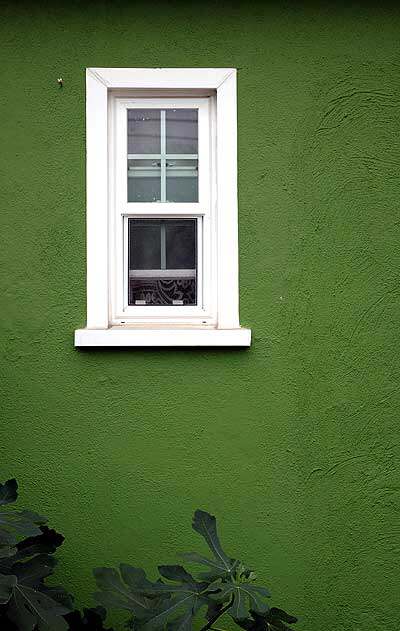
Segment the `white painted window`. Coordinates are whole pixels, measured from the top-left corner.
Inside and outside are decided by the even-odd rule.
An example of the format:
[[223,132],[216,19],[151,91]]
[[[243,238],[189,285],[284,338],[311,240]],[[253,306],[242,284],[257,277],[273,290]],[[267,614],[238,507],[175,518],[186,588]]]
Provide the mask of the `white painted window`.
[[75,346],[205,345],[249,346],[251,331],[240,327],[238,307],[237,169],[236,162],[236,71],[231,69],[87,69],[87,327],[75,331]]

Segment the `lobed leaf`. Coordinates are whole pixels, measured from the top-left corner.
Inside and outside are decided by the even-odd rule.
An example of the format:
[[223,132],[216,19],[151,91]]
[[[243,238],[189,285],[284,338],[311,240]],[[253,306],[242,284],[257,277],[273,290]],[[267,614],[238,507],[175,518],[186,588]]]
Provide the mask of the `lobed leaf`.
[[0,560],[3,559],[8,558],[12,556],[17,552],[17,548],[16,547],[12,547],[8,545],[0,545]]
[[146,614],[146,610],[148,606],[146,599],[142,594],[128,588],[124,585],[118,572],[112,568],[101,567],[93,570],[93,574],[97,585],[102,591],[96,592],[95,597],[102,605],[110,607],[121,607],[130,611],[136,616],[140,617],[141,615]]
[[182,566],[178,565],[159,565],[158,569],[161,575],[169,580],[180,582],[187,585],[192,585],[195,590],[198,584],[194,579]]
[[218,563],[218,567],[225,570],[226,572],[230,572],[232,567],[232,561],[223,550],[218,536],[215,517],[204,511],[200,510],[196,510],[193,517],[192,528],[203,537]]
[[37,554],[53,554],[64,541],[64,537],[53,529],[51,529],[46,526],[40,526],[41,534],[34,536],[25,538],[16,545],[14,560],[21,560],[25,558],[31,557]]
[[0,574],[0,604],[2,605],[8,603],[11,598],[13,593],[13,589],[17,582],[17,577],[13,575],[4,575]]
[[172,621],[167,623],[166,627],[168,631],[192,631],[192,621],[193,617],[190,609],[187,609],[184,613],[176,618]]
[[30,513],[26,511],[16,512],[10,512],[0,509],[0,545],[15,545],[17,542],[17,535],[26,536],[40,535],[41,531],[38,526],[46,522],[45,518],[40,517],[34,513]]
[[223,607],[223,603],[218,603],[214,601],[210,601],[208,604],[207,610],[205,616],[206,620],[210,620],[220,612]]
[[287,623],[292,624],[296,623],[298,620],[297,618],[291,615],[286,613],[284,610],[277,608],[271,608],[270,613],[270,617],[275,618],[277,618]]
[[43,593],[51,598],[57,603],[63,606],[69,611],[73,611],[73,597],[68,593],[64,587],[60,586],[46,586],[46,585],[41,588],[42,593]]
[[186,614],[185,620],[185,624],[189,625],[188,620],[190,616],[190,627],[192,624],[193,618],[201,606],[207,604],[207,600],[202,594],[198,594],[191,592],[180,592],[182,593],[175,594],[174,597],[167,601],[159,612],[147,620],[143,627],[143,631],[150,631],[164,625],[172,615],[180,611],[184,610],[181,616],[181,623],[183,620],[183,615]]
[[292,627],[287,627],[286,623],[293,624],[297,622],[297,618],[288,614],[283,610],[276,608],[272,608],[267,612],[262,614],[252,611],[250,612],[251,618],[241,620],[237,619],[235,620],[236,624],[247,631],[293,631]]
[[124,563],[120,563],[120,570],[121,576],[125,583],[132,589],[142,589],[153,584],[148,580],[145,573],[143,569],[134,567]]
[[4,505],[15,502],[18,497],[18,491],[17,493],[18,485],[16,479],[11,479],[2,484],[0,482],[0,505]]
[[101,591],[94,594],[97,601],[107,607],[114,607],[123,608],[130,611],[133,615],[131,622],[134,627],[149,631],[167,625],[170,631],[190,631],[194,617],[199,608],[208,603],[208,598],[205,593],[209,583],[199,583],[180,565],[160,565],[159,569],[161,576],[175,584],[164,583],[161,579],[155,583],[148,580],[143,570],[124,564],[120,564],[120,572],[111,568],[97,568],[94,572],[96,582]]
[[228,582],[210,586],[211,589],[218,587],[218,591],[210,593],[210,597],[217,602],[228,602],[233,595],[233,603],[227,612],[232,618],[239,619],[244,619],[249,617],[251,610],[262,613],[269,611],[269,607],[263,600],[269,597],[270,593],[266,588],[255,586],[246,582],[240,583],[234,583]]
[[19,561],[14,564],[12,568],[13,571],[18,578],[19,582],[31,587],[40,588],[43,580],[52,574],[58,560],[48,554],[38,554],[25,561]]
[[269,627],[267,628],[273,631],[294,631],[285,624],[294,624],[297,622],[297,618],[288,614],[284,611],[278,608],[271,608],[271,609],[267,617],[267,620]]
[[68,609],[56,603],[53,599],[38,591],[18,583],[13,587],[13,596],[10,601],[7,613],[8,618],[16,625],[19,631],[31,631],[36,628],[39,631],[67,631],[68,625],[62,616],[68,613]]
[[230,559],[230,565],[228,569],[226,568],[226,564],[220,561],[207,558],[195,552],[190,552],[181,554],[181,558],[187,562],[197,563],[210,568],[207,572],[203,572],[198,575],[198,578],[209,582],[231,576],[240,563],[238,560]]
[[106,618],[106,610],[101,607],[89,608],[83,608],[83,615],[79,610],[75,610],[66,615],[65,618],[71,630],[75,631],[112,631],[112,629],[106,629],[103,625]]

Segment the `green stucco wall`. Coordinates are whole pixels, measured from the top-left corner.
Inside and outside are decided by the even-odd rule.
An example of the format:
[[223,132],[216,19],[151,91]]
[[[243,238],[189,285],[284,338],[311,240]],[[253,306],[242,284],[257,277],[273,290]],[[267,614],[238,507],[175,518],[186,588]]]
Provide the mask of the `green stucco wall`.
[[[131,2],[13,3],[3,7],[1,25],[1,198],[2,361],[1,479],[18,477],[23,503],[47,515],[67,539],[60,553],[59,578],[86,604],[93,589],[91,567],[125,561],[151,569],[158,562],[176,562],[175,551],[193,548],[197,542],[189,527],[192,511],[199,506],[219,516],[221,533],[231,554],[242,554],[272,589],[275,604],[299,615],[298,631],[374,631],[397,628],[399,615],[400,465],[399,395],[400,67],[400,13],[389,5],[376,8],[360,3],[345,7],[259,3],[147,3]],[[241,324],[253,328],[253,346],[248,350],[74,350],[73,330],[85,324],[85,70],[86,66],[181,67],[237,67],[239,87],[239,156]]]

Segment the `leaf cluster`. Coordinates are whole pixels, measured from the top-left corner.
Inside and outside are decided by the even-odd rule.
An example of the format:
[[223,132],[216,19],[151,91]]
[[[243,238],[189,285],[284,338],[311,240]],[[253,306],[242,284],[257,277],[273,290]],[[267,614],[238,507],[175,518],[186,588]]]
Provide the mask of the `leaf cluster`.
[[105,609],[101,607],[97,607],[93,608],[84,608],[82,612],[75,610],[65,615],[64,617],[68,624],[70,629],[74,631],[114,631],[111,629],[107,629],[103,626],[107,613]]
[[[7,620],[9,626],[13,624],[17,630],[30,631],[35,628],[39,631],[48,631],[49,627],[55,631],[64,631],[69,628],[63,617],[71,608],[70,598],[62,587],[47,587],[44,580],[52,574],[57,561],[53,555],[57,547],[62,543],[55,532],[45,526],[47,519],[28,511],[19,511],[4,509],[8,505],[14,503],[18,497],[16,480],[12,479],[0,485],[0,603],[2,607],[2,614]],[[28,538],[20,541],[21,535]]]
[[213,630],[216,620],[226,613],[243,631],[294,631],[290,626],[298,620],[280,609],[268,605],[269,591],[265,586],[256,585],[257,575],[241,561],[228,555],[223,548],[218,535],[215,517],[204,511],[198,510],[194,513],[192,527],[205,541],[211,553],[208,557],[194,551],[180,555],[184,562],[201,566],[195,577],[182,565],[158,565],[159,576],[156,581],[150,580],[142,569],[121,562],[118,569],[102,567],[93,571],[98,589],[94,596],[100,606],[81,612],[73,609],[73,598],[63,587],[48,586],[46,580],[54,571],[57,561],[54,554],[63,542],[64,537],[46,525],[47,519],[28,510],[17,511],[13,505],[18,497],[18,485],[14,478],[0,485],[0,627],[2,631],[114,631],[104,626],[108,608],[122,609],[128,613],[127,627],[137,631],[190,631],[198,627],[199,631]]
[[223,549],[218,535],[215,517],[204,511],[196,510],[193,517],[192,528],[203,537],[211,553],[210,557],[192,551],[181,555],[184,561],[202,566],[202,570],[195,578],[181,565],[158,565],[159,577],[155,582],[148,579],[144,570],[121,562],[119,569],[103,567],[97,568],[93,572],[99,590],[94,594],[95,600],[105,607],[122,609],[130,613],[128,625],[136,631],[192,631],[200,613],[204,619],[199,631],[207,631],[223,613],[229,615],[236,624],[247,631],[292,631],[285,623],[295,624],[296,619],[282,610],[268,607],[267,599],[271,596],[267,587],[254,585],[257,578],[256,574],[239,560],[231,557]]
[[294,631],[286,625],[288,624],[293,624],[297,622],[297,618],[288,614],[284,611],[278,608],[272,607],[269,611],[263,614],[258,614],[257,612],[251,611],[251,618],[249,619],[236,621],[238,625],[247,631]]
[[77,631],[108,631],[102,625],[107,613],[102,609],[84,610],[83,615],[78,611],[73,611],[72,598],[63,587],[49,587],[45,581],[54,571],[57,561],[54,554],[65,539],[62,535],[47,527],[45,518],[30,511],[16,511],[12,505],[18,499],[18,485],[14,478],[0,485],[0,627],[2,631],[66,631],[70,629]]

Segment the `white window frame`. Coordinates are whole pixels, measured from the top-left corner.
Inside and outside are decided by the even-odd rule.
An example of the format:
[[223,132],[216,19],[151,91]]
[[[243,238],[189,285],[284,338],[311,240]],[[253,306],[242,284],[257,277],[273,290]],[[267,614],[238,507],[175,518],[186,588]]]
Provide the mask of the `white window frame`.
[[[175,69],[88,68],[86,72],[87,168],[87,328],[75,330],[75,346],[250,346],[252,330],[239,327],[238,263],[236,69],[216,69],[185,68]],[[183,204],[181,213],[176,211],[179,204],[157,204],[157,212],[149,214],[148,203],[145,210],[131,202],[125,213],[126,217],[172,217],[202,217],[204,231],[210,229],[207,257],[209,268],[203,276],[208,284],[209,296],[206,312],[184,311],[187,307],[162,307],[162,311],[149,307],[121,313],[118,304],[121,299],[116,288],[117,273],[122,273],[122,258],[115,246],[115,218],[120,210],[115,202],[116,192],[114,167],[115,161],[115,121],[113,111],[126,99],[182,99],[189,98],[189,102],[210,95],[212,130],[210,143],[216,143],[210,154],[210,192],[209,215],[200,204]],[[126,178],[126,161],[122,175]]]
[[[110,208],[110,300],[110,321],[112,325],[141,323],[156,324],[178,323],[191,325],[216,326],[216,276],[213,263],[216,259],[216,236],[215,214],[212,210],[212,174],[213,154],[211,144],[211,133],[213,97],[175,99],[170,97],[154,99],[121,97],[111,95],[110,113],[112,117],[115,133],[115,157],[109,164],[110,176],[116,187],[113,204]],[[127,111],[135,108],[165,109],[194,108],[198,110],[199,141],[198,158],[200,164],[199,177],[199,201],[194,203],[171,202],[141,203],[127,201],[126,162]],[[127,306],[128,291],[127,274],[128,269],[127,222],[128,218],[173,218],[178,219],[189,218],[197,220],[198,237],[197,250],[197,288],[198,306]]]

